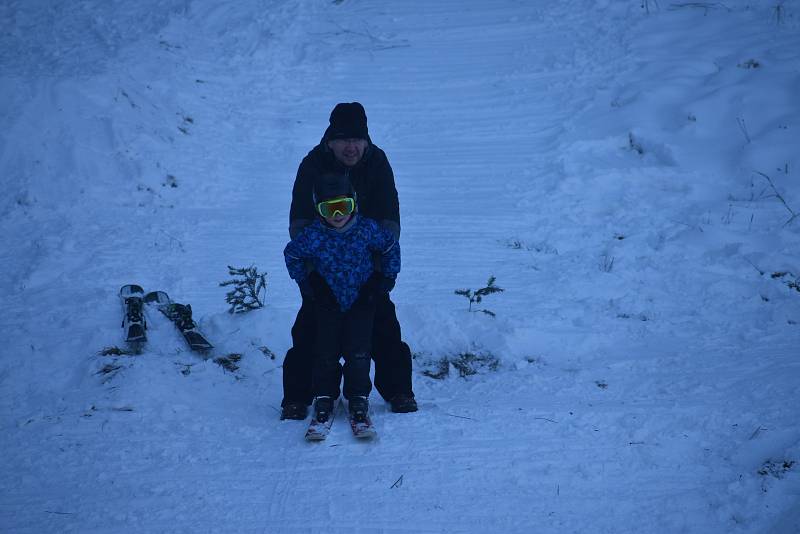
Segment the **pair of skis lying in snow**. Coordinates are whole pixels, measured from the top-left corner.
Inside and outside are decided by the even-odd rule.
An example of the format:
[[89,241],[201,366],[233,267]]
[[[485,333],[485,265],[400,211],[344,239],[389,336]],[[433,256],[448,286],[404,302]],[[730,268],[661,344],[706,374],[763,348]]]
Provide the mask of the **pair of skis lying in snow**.
[[145,294],[141,286],[133,284],[123,285],[119,292],[124,314],[122,325],[125,333],[125,341],[138,350],[146,341],[146,321],[144,313],[144,306],[150,306],[155,307],[174,323],[192,350],[204,353],[213,347],[197,329],[197,325],[192,318],[191,306],[172,302],[169,296],[164,291],[153,291]]
[[[326,421],[320,422],[313,416],[305,435],[305,439],[309,441],[322,441],[326,439],[329,434],[339,406],[339,402],[337,399],[331,412]],[[348,413],[348,417],[353,436],[360,439],[367,439],[377,437],[377,432],[368,413],[361,419],[355,419],[352,415]]]

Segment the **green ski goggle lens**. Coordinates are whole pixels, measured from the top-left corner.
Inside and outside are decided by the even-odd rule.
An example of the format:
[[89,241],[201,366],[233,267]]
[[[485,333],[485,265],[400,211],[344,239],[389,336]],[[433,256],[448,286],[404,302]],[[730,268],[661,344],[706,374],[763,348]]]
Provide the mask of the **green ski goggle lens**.
[[346,216],[351,214],[355,208],[355,200],[351,197],[340,197],[326,201],[320,202],[316,205],[318,213],[323,217],[328,218],[338,216]]

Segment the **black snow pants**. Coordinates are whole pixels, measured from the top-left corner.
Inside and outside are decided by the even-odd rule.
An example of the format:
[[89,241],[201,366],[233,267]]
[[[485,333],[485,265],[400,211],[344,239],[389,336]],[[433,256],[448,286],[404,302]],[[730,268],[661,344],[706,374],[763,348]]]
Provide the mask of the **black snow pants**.
[[[372,349],[371,356],[375,363],[374,387],[386,401],[399,394],[413,395],[412,380],[412,356],[408,345],[402,341],[400,325],[397,319],[395,307],[387,294],[374,295],[375,312],[373,321],[371,345]],[[310,405],[313,399],[312,384],[312,368],[316,335],[315,300],[304,298],[292,329],[293,346],[286,354],[283,365],[283,406],[292,402],[300,402]],[[341,376],[342,369],[337,361],[336,368],[338,384]]]
[[[372,388],[370,377],[370,360],[372,329],[375,310],[374,299],[361,298],[354,303],[352,307],[345,312],[341,311],[336,303],[332,306],[316,301],[314,309],[315,315],[315,340],[312,365],[312,395],[338,398],[340,393],[340,379],[343,372],[344,380],[344,397],[348,400],[356,396],[368,397]],[[345,361],[343,369],[339,366],[341,356]]]

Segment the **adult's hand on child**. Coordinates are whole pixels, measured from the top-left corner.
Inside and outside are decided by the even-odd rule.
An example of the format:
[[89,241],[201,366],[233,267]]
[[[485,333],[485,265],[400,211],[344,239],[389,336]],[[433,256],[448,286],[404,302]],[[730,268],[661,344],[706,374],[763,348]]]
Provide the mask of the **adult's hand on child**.
[[307,277],[297,283],[302,297],[306,299],[314,300],[314,292],[309,275]]
[[390,278],[383,275],[379,281],[377,289],[380,294],[389,294],[395,286],[396,282],[395,278]]
[[319,306],[330,308],[336,308],[338,304],[335,296],[332,290],[323,277],[316,271],[312,271],[308,276],[309,283],[313,291],[314,299]]

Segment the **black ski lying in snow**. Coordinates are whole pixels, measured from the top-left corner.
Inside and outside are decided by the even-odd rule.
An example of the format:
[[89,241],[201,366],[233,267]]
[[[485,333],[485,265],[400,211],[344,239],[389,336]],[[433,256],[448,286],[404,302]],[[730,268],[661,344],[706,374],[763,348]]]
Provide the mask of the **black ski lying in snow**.
[[187,305],[172,302],[168,294],[162,291],[152,291],[143,296],[144,303],[152,306],[156,306],[159,311],[172,321],[181,333],[191,349],[198,352],[206,352],[214,347],[197,329],[197,325],[192,318],[192,314],[191,305]]
[[146,341],[146,323],[143,312],[143,302],[144,292],[141,286],[133,284],[129,284],[121,287],[119,294],[123,309],[123,318],[122,325],[125,335],[125,341],[133,346],[137,351]]

